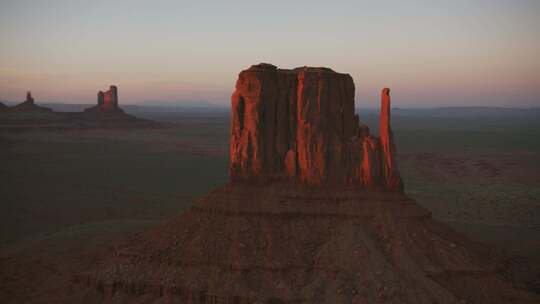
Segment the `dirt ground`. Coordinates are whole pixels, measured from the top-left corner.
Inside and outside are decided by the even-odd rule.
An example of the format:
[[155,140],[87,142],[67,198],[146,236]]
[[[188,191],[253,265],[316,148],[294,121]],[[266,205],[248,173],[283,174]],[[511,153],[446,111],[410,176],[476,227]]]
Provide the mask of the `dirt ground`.
[[[137,113],[143,117],[164,122],[167,127],[154,129],[89,130],[62,130],[0,131],[0,299],[2,303],[51,302],[55,293],[69,283],[74,273],[92,263],[101,252],[105,252],[115,243],[162,222],[185,209],[191,201],[227,181],[229,114],[221,112],[198,113]],[[432,212],[434,217],[475,241],[486,243],[509,253],[515,272],[508,274],[538,293],[540,241],[540,120],[520,117],[443,117],[431,115],[404,115],[393,116],[393,127],[397,143],[399,162],[407,194]],[[376,115],[360,115],[368,124],[376,126]]]

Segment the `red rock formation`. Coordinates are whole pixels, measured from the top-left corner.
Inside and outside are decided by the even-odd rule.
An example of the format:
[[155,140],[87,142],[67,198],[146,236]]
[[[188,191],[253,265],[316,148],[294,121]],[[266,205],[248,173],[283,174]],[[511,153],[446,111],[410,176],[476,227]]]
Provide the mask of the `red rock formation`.
[[380,129],[380,139],[382,151],[382,170],[384,182],[388,188],[395,190],[402,190],[403,185],[395,159],[395,145],[393,141],[393,134],[390,125],[390,88],[383,88],[381,95]]
[[371,188],[375,187],[380,184],[381,180],[381,176],[380,167],[381,160],[379,150],[380,152],[380,144],[378,139],[372,135],[368,135],[363,141],[362,146],[362,156],[361,173],[360,178],[362,186],[366,188]]
[[[391,190],[402,190],[402,185],[394,159],[395,154],[388,126],[384,142],[369,134],[369,130],[365,125],[361,125],[354,109],[354,84],[350,75],[337,73],[327,68],[302,67],[291,70],[278,69],[271,64],[258,64],[240,73],[232,99],[232,123],[230,165],[231,181],[260,181],[289,180],[312,185],[330,184],[345,185],[356,185],[372,188],[385,188]],[[389,117],[389,112],[384,117]],[[384,160],[384,166],[380,163]]]
[[118,105],[118,91],[117,86],[111,85],[109,90],[105,92],[99,91],[97,95],[97,106],[92,107],[85,110],[85,112],[101,112],[110,113],[123,112]]
[[106,107],[118,107],[118,94],[117,87],[111,85],[109,90],[103,93],[103,105]]

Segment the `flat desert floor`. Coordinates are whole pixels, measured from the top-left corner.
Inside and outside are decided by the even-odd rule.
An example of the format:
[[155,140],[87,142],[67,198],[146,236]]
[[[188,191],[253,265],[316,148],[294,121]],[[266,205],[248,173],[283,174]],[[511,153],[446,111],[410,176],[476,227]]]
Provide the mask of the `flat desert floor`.
[[[227,181],[229,113],[222,110],[148,112],[140,111],[132,115],[163,122],[163,128],[62,130],[0,130],[0,303],[41,303],[67,301],[61,297],[71,280],[73,273],[85,268],[120,241],[151,226],[157,225],[189,206],[191,201]],[[523,287],[540,293],[540,156],[540,120],[537,112],[503,110],[490,112],[480,109],[455,111],[451,110],[408,110],[394,109],[392,125],[397,144],[399,164],[405,184],[406,193],[432,212],[434,217],[476,241],[486,243],[507,252],[509,269],[506,275]],[[375,111],[368,111],[360,117],[377,134],[377,116]]]

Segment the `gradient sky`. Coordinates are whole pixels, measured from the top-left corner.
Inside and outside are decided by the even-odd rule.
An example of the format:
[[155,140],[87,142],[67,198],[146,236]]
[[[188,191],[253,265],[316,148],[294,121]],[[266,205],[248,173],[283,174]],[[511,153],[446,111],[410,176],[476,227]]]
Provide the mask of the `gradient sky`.
[[149,101],[172,102],[189,102],[200,101],[228,105],[238,72],[256,63],[269,62],[285,69],[307,65],[330,67],[337,71],[351,74],[356,83],[356,106],[376,106],[381,87],[388,86],[392,88],[394,106],[437,106],[460,105],[489,106],[540,106],[540,0],[436,1],[328,1],[278,1],[217,1],[59,0],[0,0],[0,99],[16,101],[23,100],[26,89],[31,89],[37,101],[50,101],[72,103],[95,103],[97,91],[113,83],[119,86],[120,103],[125,104]]

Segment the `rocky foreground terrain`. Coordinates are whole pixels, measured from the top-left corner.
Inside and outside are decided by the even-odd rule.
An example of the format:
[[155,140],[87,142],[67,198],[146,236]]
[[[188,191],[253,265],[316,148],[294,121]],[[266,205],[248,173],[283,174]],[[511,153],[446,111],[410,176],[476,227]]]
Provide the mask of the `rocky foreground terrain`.
[[81,284],[96,287],[106,297],[122,303],[142,303],[146,301],[192,301],[196,303],[465,303],[534,303],[539,299],[523,291],[515,289],[498,275],[500,270],[499,256],[484,247],[478,246],[441,224],[431,219],[431,214],[400,193],[368,192],[352,189],[301,189],[287,185],[276,184],[272,186],[226,186],[216,190],[196,203],[191,208],[165,225],[142,234],[119,247],[93,270],[76,277]]

